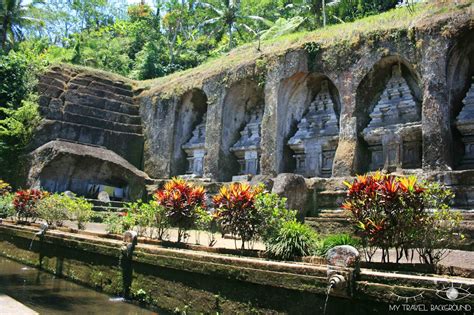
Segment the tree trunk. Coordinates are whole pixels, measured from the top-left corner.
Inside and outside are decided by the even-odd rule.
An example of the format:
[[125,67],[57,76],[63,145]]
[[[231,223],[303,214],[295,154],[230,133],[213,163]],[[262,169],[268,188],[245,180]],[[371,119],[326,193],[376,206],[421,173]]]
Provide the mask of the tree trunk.
[[1,43],[1,48],[6,51],[6,47],[7,35],[8,22],[9,22],[8,16],[5,16],[3,20],[2,26]]
[[229,50],[233,48],[233,28],[232,30],[233,23],[231,23],[228,25],[229,31],[228,29],[229,33]]

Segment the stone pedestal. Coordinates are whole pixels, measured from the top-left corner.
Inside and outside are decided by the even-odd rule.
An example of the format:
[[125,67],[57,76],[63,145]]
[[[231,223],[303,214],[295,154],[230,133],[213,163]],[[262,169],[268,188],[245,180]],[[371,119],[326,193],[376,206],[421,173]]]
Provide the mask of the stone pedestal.
[[384,169],[390,171],[403,168],[416,168],[421,167],[421,142],[422,137],[420,108],[414,98],[406,80],[402,77],[399,64],[392,67],[392,75],[379,101],[374,108],[370,116],[371,120],[369,124],[362,132],[364,139],[368,143],[371,154],[370,170]]
[[463,107],[455,122],[457,128],[460,132],[462,136],[462,142],[464,143],[465,149],[464,155],[461,161],[461,168],[474,168],[474,76],[471,81],[471,86],[463,100]]
[[320,92],[310,106],[307,112],[298,124],[298,129],[294,136],[287,143],[295,153],[294,157],[296,160],[296,173],[309,177],[319,176],[324,177],[330,177],[332,172],[332,166],[335,153],[338,143],[338,137],[339,131],[338,120],[334,108],[334,104],[331,98],[327,81],[323,81]]
[[251,112],[250,116],[250,120],[240,133],[241,137],[229,150],[234,153],[240,165],[239,175],[257,175],[260,171],[259,167],[260,153],[260,132],[261,120],[263,112],[260,106]]
[[190,140],[182,146],[183,150],[186,152],[187,158],[187,169],[186,174],[196,177],[201,177],[203,174],[204,158],[206,154],[205,144],[206,128],[206,115],[204,115],[201,123],[196,126],[192,133],[193,134]]

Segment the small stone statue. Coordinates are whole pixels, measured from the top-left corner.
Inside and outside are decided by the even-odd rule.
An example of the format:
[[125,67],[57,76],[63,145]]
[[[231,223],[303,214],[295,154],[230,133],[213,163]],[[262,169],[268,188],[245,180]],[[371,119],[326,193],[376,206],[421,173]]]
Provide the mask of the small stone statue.
[[463,159],[461,161],[461,168],[474,168],[474,78],[472,76],[471,85],[465,97],[462,102],[464,106],[456,119],[455,125],[460,132],[462,136],[462,140],[464,144],[465,148]]

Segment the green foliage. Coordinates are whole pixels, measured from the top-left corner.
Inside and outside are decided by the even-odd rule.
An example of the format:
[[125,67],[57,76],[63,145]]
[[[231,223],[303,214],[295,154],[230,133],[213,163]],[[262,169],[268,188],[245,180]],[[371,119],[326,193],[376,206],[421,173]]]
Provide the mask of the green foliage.
[[6,193],[0,196],[0,218],[6,218],[11,217],[15,215],[15,209],[13,205],[14,194],[10,193]]
[[37,108],[36,96],[31,93],[36,82],[35,74],[43,68],[43,63],[33,56],[31,52],[16,52],[12,50],[8,55],[0,55],[0,86],[0,174],[14,184],[20,167],[19,157],[24,151],[25,146],[30,142],[34,131],[39,122],[39,116]]
[[210,212],[203,208],[199,207],[196,211],[197,211],[197,217],[196,226],[198,233],[196,236],[197,242],[199,242],[199,235],[200,231],[205,231],[207,235],[208,239],[207,245],[211,247],[215,245],[216,241],[215,234],[217,231],[217,223],[214,216]]
[[348,234],[337,234],[333,235],[329,235],[318,241],[316,252],[319,256],[325,256],[328,250],[336,246],[345,245],[349,245],[358,248],[360,245],[360,241]]
[[74,197],[76,198],[71,198],[71,202],[68,206],[69,219],[77,222],[77,228],[81,230],[85,229],[85,223],[89,222],[93,214],[93,205],[87,201],[84,197]]
[[314,253],[317,245],[317,234],[312,228],[302,223],[293,220],[284,222],[276,234],[271,236],[266,242],[267,252],[269,256],[283,260],[293,260],[299,257],[311,255]]
[[268,29],[263,31],[260,36],[260,39],[263,40],[271,39],[295,32],[303,23],[305,19],[301,16],[297,16],[290,19],[280,18]]
[[264,218],[259,234],[264,242],[276,235],[285,222],[296,220],[297,211],[293,210],[288,210],[286,207],[286,198],[278,196],[277,194],[269,193],[264,191],[264,192],[258,194],[255,198],[255,208],[261,213]]
[[111,213],[105,218],[104,222],[106,227],[105,229],[107,233],[112,234],[121,234],[124,232],[123,225],[123,213]]
[[73,202],[75,202],[67,196],[63,194],[56,194],[49,195],[42,199],[38,202],[37,207],[38,216],[43,219],[51,226],[55,225],[58,226],[62,226],[65,220],[69,219],[69,212]]
[[144,47],[136,56],[136,60],[130,77],[141,80],[154,78],[156,77],[160,77],[166,74],[166,70],[162,60],[163,52],[160,47],[158,43],[152,42],[147,43]]

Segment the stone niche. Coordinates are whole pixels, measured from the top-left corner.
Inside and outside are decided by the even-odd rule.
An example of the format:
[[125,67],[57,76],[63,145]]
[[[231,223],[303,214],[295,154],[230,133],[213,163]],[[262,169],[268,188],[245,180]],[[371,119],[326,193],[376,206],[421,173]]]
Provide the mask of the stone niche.
[[192,136],[189,141],[182,145],[182,149],[186,152],[187,158],[187,164],[186,177],[202,177],[203,173],[204,159],[206,152],[205,146],[206,128],[206,115],[205,113],[200,123],[196,126],[192,132]]
[[421,143],[422,139],[421,116],[420,107],[414,95],[402,73],[400,63],[392,66],[391,76],[383,91],[379,100],[370,114],[370,122],[366,128],[362,131],[362,136],[367,143],[370,154],[370,161],[369,170],[377,170],[382,169],[390,171],[401,169],[408,169],[421,167]]
[[206,153],[205,145],[207,104],[207,98],[204,92],[198,89],[193,89],[183,95],[177,109],[174,132],[174,147],[173,158],[171,162],[171,172],[172,176],[198,177],[203,177],[204,157]]
[[449,150],[452,155],[452,164],[453,168],[464,169],[470,169],[474,168],[474,32],[468,32],[458,38],[453,46],[450,50],[449,59],[447,70],[447,78],[448,84],[447,88],[449,104],[451,124],[451,132],[452,136],[451,141],[452,148]]
[[260,139],[261,133],[260,128],[262,117],[264,110],[264,96],[263,89],[259,86],[257,82],[251,79],[244,79],[237,82],[230,87],[224,99],[222,114],[221,143],[219,167],[219,180],[224,181],[234,180],[235,181],[248,179],[248,175],[257,175],[260,171]]
[[260,132],[263,113],[263,106],[258,106],[249,113],[250,118],[248,122],[240,133],[241,137],[229,150],[234,153],[240,166],[239,175],[255,175],[260,172],[259,165],[261,151],[260,148],[260,142],[261,136]]
[[288,144],[295,154],[293,156],[296,161],[296,173],[309,177],[330,177],[332,173],[332,166],[336,148],[338,144],[339,124],[335,109],[335,105],[330,94],[328,86],[328,81],[324,80],[321,84],[321,89],[309,107],[307,112],[298,124],[296,133],[289,139]]
[[465,97],[462,102],[463,106],[461,111],[457,117],[455,124],[462,136],[462,140],[465,149],[463,157],[460,164],[461,168],[474,168],[474,77],[472,77],[471,82],[471,86],[467,92]]
[[93,198],[97,198],[100,192],[106,192],[111,199],[118,200],[134,200],[142,198],[145,190],[145,186],[150,180],[148,176],[111,150],[101,147],[61,140],[53,140],[36,149],[28,155],[29,171],[27,178],[27,186],[36,188],[40,187],[51,192],[58,192],[71,191],[78,195]]

